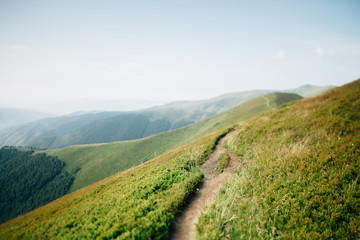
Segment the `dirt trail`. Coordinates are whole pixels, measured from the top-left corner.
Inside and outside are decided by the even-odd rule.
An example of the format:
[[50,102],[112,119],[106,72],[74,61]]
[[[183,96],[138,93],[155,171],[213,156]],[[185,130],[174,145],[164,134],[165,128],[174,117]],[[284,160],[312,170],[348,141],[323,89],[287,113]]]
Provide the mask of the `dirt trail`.
[[270,105],[270,101],[267,97],[263,96],[263,98],[266,100],[266,104],[268,108],[272,107]]
[[180,240],[195,239],[195,226],[198,221],[198,219],[205,206],[212,202],[225,182],[230,179],[234,171],[236,164],[235,155],[230,154],[230,160],[227,166],[221,174],[216,175],[215,170],[217,166],[217,160],[221,154],[225,152],[223,144],[225,138],[222,138],[216,147],[215,151],[211,154],[209,158],[200,168],[200,169],[205,175],[203,183],[199,188],[192,201],[184,210],[182,214],[175,221],[174,227],[171,234],[169,238],[170,239]]

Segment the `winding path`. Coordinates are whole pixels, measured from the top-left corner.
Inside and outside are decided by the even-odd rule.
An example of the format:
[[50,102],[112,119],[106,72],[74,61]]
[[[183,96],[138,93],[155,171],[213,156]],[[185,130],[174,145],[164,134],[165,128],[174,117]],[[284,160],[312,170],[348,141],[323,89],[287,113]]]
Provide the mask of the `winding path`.
[[217,166],[217,160],[221,154],[225,152],[223,144],[225,137],[219,141],[219,142],[215,150],[204,164],[200,166],[200,170],[204,173],[205,177],[201,186],[198,190],[190,204],[185,208],[183,212],[175,221],[175,223],[169,238],[170,239],[180,240],[195,239],[196,228],[196,224],[205,206],[211,203],[214,199],[225,182],[230,179],[234,171],[236,164],[236,158],[234,154],[230,154],[230,160],[227,166],[221,174],[217,174],[215,170]]
[[270,100],[265,96],[262,97],[266,100],[266,104],[268,108],[272,107],[270,105]]

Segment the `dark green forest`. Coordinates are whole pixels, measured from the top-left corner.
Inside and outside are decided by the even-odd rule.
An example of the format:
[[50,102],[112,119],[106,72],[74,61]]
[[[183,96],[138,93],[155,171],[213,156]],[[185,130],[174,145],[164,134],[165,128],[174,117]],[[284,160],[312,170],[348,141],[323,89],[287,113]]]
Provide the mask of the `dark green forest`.
[[33,150],[23,149],[12,147],[4,147],[0,149],[0,222],[3,222],[30,211],[62,196],[67,193],[74,179],[73,173],[70,173],[65,170],[65,163],[61,161],[56,157],[50,156],[43,153],[35,154]]

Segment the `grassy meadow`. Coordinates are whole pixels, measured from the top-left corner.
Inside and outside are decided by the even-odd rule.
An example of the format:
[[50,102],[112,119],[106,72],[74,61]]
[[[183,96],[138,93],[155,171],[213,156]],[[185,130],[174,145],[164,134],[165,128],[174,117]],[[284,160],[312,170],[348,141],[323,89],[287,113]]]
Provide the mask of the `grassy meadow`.
[[225,143],[228,150],[237,154],[239,159],[238,168],[232,180],[223,187],[214,203],[206,209],[200,218],[197,228],[198,239],[360,239],[360,80],[332,90],[322,95],[283,105],[277,110],[260,115],[247,122],[242,128],[232,132]]
[[[80,145],[67,147],[65,148],[45,151],[46,153],[57,157],[66,163],[69,170],[81,168],[76,174],[74,182],[70,190],[72,192],[88,185],[94,183],[119,172],[145,162],[170,150],[187,144],[200,137],[238,122],[244,121],[258,114],[276,107],[286,102],[300,99],[301,97],[295,94],[283,93],[270,93],[266,98],[262,97],[254,99],[219,115],[179,129],[159,134],[149,137],[143,139],[103,144]],[[269,106],[266,104],[269,99]]]

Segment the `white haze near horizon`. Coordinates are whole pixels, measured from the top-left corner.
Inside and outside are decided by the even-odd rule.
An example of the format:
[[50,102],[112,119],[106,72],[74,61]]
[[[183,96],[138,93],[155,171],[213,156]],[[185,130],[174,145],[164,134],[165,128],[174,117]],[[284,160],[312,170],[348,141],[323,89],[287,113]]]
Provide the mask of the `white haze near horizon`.
[[[204,99],[230,92],[258,89],[272,89],[281,90],[295,88],[305,84],[324,85],[342,85],[360,77],[360,1],[355,0],[285,1],[271,1],[260,0],[252,1],[75,1],[15,0],[11,1],[0,1],[0,107],[10,107],[38,109],[45,106],[53,112],[65,112],[70,110],[60,109],[69,103],[73,108],[79,103],[78,110],[98,110],[96,104],[124,99],[144,99],[143,103],[153,105],[170,101]],[[92,103],[79,107],[90,99]]]
[[87,98],[82,99],[57,101],[56,100],[44,102],[40,101],[34,102],[28,102],[16,103],[16,102],[5,105],[0,104],[0,111],[1,109],[28,110],[58,116],[72,114],[79,114],[87,112],[93,112],[93,113],[105,111],[123,111],[121,112],[141,110],[161,105],[168,103],[168,101],[161,101],[138,99],[105,99]]

